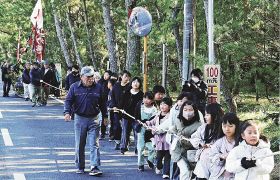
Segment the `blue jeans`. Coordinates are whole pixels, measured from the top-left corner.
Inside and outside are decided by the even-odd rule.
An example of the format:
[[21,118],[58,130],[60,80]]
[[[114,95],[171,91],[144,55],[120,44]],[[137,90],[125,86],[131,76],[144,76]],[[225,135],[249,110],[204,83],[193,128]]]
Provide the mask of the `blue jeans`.
[[137,135],[136,131],[135,131],[133,126],[134,124],[135,123],[131,122],[135,120],[125,119],[123,118],[121,123],[122,127],[121,139],[121,143],[120,147],[124,149],[128,148],[128,143],[130,140],[130,134],[133,128],[134,137],[134,139],[135,149],[137,146]]
[[83,117],[76,114],[75,115],[74,121],[75,139],[75,161],[77,168],[82,169],[86,168],[85,167],[85,148],[87,137],[88,135],[88,139],[90,151],[90,166],[100,166],[100,160],[99,139],[99,135],[100,127],[97,118],[99,117],[89,118]]

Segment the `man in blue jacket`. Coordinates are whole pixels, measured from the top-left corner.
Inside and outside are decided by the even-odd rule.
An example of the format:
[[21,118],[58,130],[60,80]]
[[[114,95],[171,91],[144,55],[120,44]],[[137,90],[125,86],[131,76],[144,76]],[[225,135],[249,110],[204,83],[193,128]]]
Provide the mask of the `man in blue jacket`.
[[74,119],[75,141],[75,162],[78,169],[76,173],[80,174],[84,173],[85,165],[85,148],[87,136],[88,135],[89,144],[90,148],[90,162],[91,170],[88,175],[94,176],[98,176],[102,174],[102,171],[98,168],[100,165],[99,135],[100,127],[98,121],[98,115],[101,110],[102,115],[105,119],[106,113],[106,105],[102,101],[101,94],[102,96],[102,89],[101,85],[94,82],[94,71],[90,66],[86,66],[81,69],[81,81],[76,82],[70,87],[69,91],[65,100],[64,111],[65,115],[64,117],[65,121],[71,121],[71,117],[70,113],[71,109],[75,115]]

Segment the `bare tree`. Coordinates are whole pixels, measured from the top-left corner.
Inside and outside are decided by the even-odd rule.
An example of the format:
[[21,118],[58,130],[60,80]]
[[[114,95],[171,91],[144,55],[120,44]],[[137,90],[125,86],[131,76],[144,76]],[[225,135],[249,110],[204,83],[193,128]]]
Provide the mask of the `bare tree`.
[[104,23],[106,35],[106,42],[108,51],[110,66],[110,70],[114,72],[117,72],[118,70],[117,64],[116,45],[116,41],[114,25],[113,19],[110,12],[110,0],[102,0],[102,4],[103,14]]
[[73,43],[74,49],[75,54],[77,62],[81,68],[82,66],[83,68],[83,63],[82,63],[78,49],[75,35],[74,30],[72,26],[71,20],[70,17],[70,11],[69,8],[67,13],[66,11],[67,20],[68,24],[71,34],[71,38]]
[[[140,53],[141,55],[140,46],[140,37],[134,34],[127,23],[127,49],[126,64],[126,68],[127,70],[131,70],[133,64],[137,64],[137,60],[140,60]],[[130,14],[130,13],[133,8],[135,5],[136,4],[136,0],[125,0],[127,12],[128,12],[128,19]]]
[[177,1],[173,9],[172,7],[172,12],[173,28],[173,33],[175,37],[176,48],[177,50],[177,55],[179,67],[179,74],[181,78],[182,76],[182,69],[183,53],[182,37],[180,35],[180,28],[179,24],[177,20],[178,15],[180,11],[180,5]]
[[92,39],[91,30],[89,27],[88,17],[88,13],[86,4],[86,0],[83,0],[84,7],[85,21],[85,26],[87,35],[87,39],[89,48],[89,55],[92,62],[93,67],[96,69],[97,63],[96,56],[95,58],[95,53],[93,49],[94,49],[93,47],[93,43]]
[[70,58],[67,48],[67,41],[65,39],[63,31],[61,27],[61,23],[58,16],[57,15],[56,11],[52,3],[52,8],[55,24],[57,34],[57,38],[58,37],[61,48],[62,51],[66,62],[67,66],[70,67],[73,65],[72,60],[71,62]]

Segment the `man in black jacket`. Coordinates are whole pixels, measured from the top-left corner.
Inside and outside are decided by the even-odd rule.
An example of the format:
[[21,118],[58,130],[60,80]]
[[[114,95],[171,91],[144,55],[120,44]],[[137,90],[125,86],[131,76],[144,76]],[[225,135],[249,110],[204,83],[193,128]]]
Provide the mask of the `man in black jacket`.
[[25,65],[25,67],[22,74],[22,78],[24,91],[24,95],[25,101],[28,101],[30,97],[29,92],[30,77],[29,72],[30,74],[30,64],[28,61]]

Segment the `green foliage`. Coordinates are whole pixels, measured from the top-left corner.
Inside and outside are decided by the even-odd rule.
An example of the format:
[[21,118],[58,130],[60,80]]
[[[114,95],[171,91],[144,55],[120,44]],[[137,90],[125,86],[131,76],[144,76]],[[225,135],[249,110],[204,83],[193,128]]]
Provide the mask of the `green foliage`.
[[[278,92],[279,86],[278,80],[279,74],[279,51],[280,45],[279,38],[279,1],[274,0],[238,1],[223,0],[225,1],[215,1],[214,9],[215,21],[215,50],[217,63],[221,64],[221,67],[226,87],[230,90],[233,95],[237,95],[241,92],[254,93],[260,97],[269,97]],[[177,91],[181,89],[177,49],[173,32],[173,25],[178,22],[180,29],[179,35],[182,37],[183,19],[183,1],[158,0],[154,1],[137,0],[137,6],[147,7],[151,14],[153,19],[153,27],[148,39],[149,86],[156,84],[161,84],[162,54],[162,45],[164,42],[167,46],[168,72],[168,87],[169,91]],[[57,11],[66,38],[68,51],[72,60],[75,62],[75,56],[69,29],[66,18],[66,13],[69,13],[77,39],[77,43],[81,58],[84,64],[91,64],[85,26],[85,18],[83,4],[83,0],[69,0],[64,3],[57,1],[43,1],[44,21],[44,27],[47,32],[46,39],[47,46],[46,51],[46,58],[54,62],[59,62],[63,64],[64,69],[66,69],[66,65],[56,33],[53,16],[53,7]],[[0,38],[1,42],[0,49],[0,61],[7,59],[15,62],[15,55],[17,43],[18,30],[21,29],[22,34],[21,43],[24,47],[31,30],[30,16],[34,7],[36,2],[18,1],[7,0],[0,3]],[[98,67],[104,71],[108,58],[101,0],[97,1],[86,1],[89,22],[95,54],[99,63]],[[120,72],[125,66],[126,57],[127,51],[126,43],[127,35],[127,13],[125,5],[125,1],[110,1],[111,5],[111,14],[114,22],[117,46],[117,53],[119,68]],[[207,31],[204,6],[203,1],[196,1],[194,5],[196,7],[195,18],[197,37],[196,42],[197,46],[195,55],[191,52],[190,58],[195,66],[201,68],[208,62]],[[141,75],[142,71],[141,59],[132,68],[133,74],[137,75]],[[30,49],[23,57],[23,61],[29,61],[35,58]],[[173,19],[172,12],[177,2],[180,10],[176,19]],[[142,49],[143,51],[143,40],[141,39]]]

